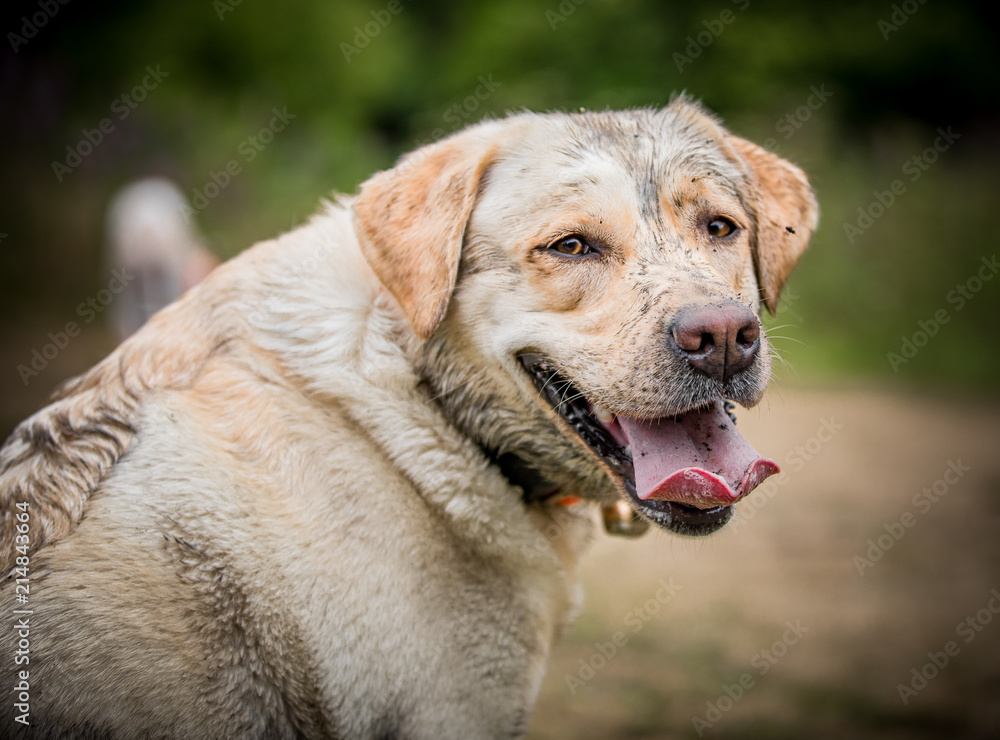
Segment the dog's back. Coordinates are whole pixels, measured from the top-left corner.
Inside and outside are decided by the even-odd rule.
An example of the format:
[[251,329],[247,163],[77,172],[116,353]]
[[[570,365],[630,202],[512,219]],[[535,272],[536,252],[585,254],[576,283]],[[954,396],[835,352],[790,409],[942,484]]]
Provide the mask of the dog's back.
[[[547,563],[552,572],[523,594],[496,586],[519,578],[518,569],[470,551],[467,532],[458,537],[439,521],[385,449],[391,438],[415,460],[432,454],[440,467],[424,471],[442,491],[484,474],[467,442],[442,437],[440,418],[400,418],[400,393],[416,395],[417,378],[387,338],[371,276],[349,235],[347,210],[333,207],[300,231],[247,251],[151,320],[98,367],[66,386],[51,404],[18,427],[0,453],[0,525],[5,569],[23,562],[29,588],[31,722],[42,737],[331,737],[335,727],[348,736],[445,736],[458,727],[474,734],[488,715],[507,717],[495,735],[523,733],[527,711],[512,719],[504,707],[528,705],[543,672],[540,660],[527,661],[534,678],[527,687],[522,677],[529,654],[519,647],[507,662],[484,653],[493,691],[475,699],[466,692],[483,677],[468,673],[467,658],[483,649],[479,636],[500,631],[513,646],[551,640],[556,626],[540,616],[571,602],[555,557],[534,539],[511,537],[494,545]],[[23,555],[14,547],[20,501],[27,503],[28,544]],[[497,475],[478,494],[502,501],[510,489]],[[315,387],[304,377],[314,363],[334,385]],[[452,588],[461,589],[463,629],[455,630]],[[18,636],[0,633],[4,652],[16,651]]]
[[23,716],[47,737],[512,737],[524,733],[551,644],[580,605],[577,561],[596,528],[598,504],[627,502],[637,516],[681,534],[706,534],[725,524],[735,503],[778,466],[759,455],[731,424],[724,402],[759,402],[769,375],[769,346],[756,314],[761,301],[771,309],[816,223],[816,205],[802,171],[727,131],[697,107],[681,99],[663,111],[513,117],[478,125],[405,158],[300,229],[244,252],[158,314],[95,369],[67,386],[49,406],[20,425],[0,452],[0,562],[12,569],[0,597],[22,597],[23,630],[0,632],[0,649],[26,659],[3,668],[5,685],[26,684]]

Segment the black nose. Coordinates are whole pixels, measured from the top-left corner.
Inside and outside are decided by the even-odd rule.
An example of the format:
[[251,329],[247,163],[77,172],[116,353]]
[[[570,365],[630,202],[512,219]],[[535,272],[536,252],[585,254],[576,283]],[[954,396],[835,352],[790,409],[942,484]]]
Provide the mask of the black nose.
[[680,311],[670,328],[668,340],[679,354],[687,360],[695,369],[721,382],[725,382],[751,365],[757,355],[760,344],[760,324],[754,313],[747,307],[732,301],[716,304],[688,306]]

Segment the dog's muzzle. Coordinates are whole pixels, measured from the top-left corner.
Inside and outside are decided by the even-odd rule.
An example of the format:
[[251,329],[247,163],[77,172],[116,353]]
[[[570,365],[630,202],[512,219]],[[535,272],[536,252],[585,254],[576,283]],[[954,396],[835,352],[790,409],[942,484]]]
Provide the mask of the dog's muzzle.
[[[616,415],[593,404],[545,358],[535,354],[524,354],[520,359],[539,391],[561,418],[582,440],[624,490],[633,509],[647,519],[673,532],[692,535],[708,534],[723,526],[732,516],[732,505],[779,469],[775,462],[762,458],[736,430],[731,404],[719,401],[672,416],[645,420]],[[619,510],[605,513],[614,526],[625,521]]]

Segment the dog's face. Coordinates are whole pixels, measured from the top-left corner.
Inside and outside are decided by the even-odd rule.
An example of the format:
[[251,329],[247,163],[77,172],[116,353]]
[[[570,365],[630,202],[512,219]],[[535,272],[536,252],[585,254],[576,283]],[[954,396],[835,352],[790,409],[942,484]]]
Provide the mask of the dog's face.
[[516,454],[555,485],[596,500],[624,495],[641,515],[673,531],[699,535],[727,522],[732,504],[778,468],[760,457],[736,430],[724,404],[730,401],[749,407],[760,401],[770,374],[771,351],[756,315],[760,298],[773,312],[783,283],[815,228],[817,208],[805,178],[796,167],[727,132],[696,106],[680,100],[662,111],[516,117],[481,125],[418,152],[366,183],[354,205],[359,237],[369,263],[400,304],[421,344],[416,354],[423,373],[453,420],[488,451]]

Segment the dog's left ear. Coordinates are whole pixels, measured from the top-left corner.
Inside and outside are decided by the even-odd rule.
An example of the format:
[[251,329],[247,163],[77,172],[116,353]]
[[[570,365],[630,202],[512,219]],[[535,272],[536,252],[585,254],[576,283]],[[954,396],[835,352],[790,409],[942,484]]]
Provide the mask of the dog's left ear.
[[405,157],[392,169],[378,173],[362,184],[353,206],[355,224],[363,254],[378,278],[400,304],[416,334],[423,340],[430,337],[443,319],[457,279],[461,246],[483,176],[491,161],[496,144],[496,123],[479,125],[417,150]]
[[798,167],[749,141],[730,134],[728,141],[736,150],[746,167],[753,191],[750,204],[757,215],[757,232],[753,247],[753,256],[758,282],[765,305],[772,316],[776,312],[781,291],[786,280],[807,246],[818,222],[818,205],[806,176]]

